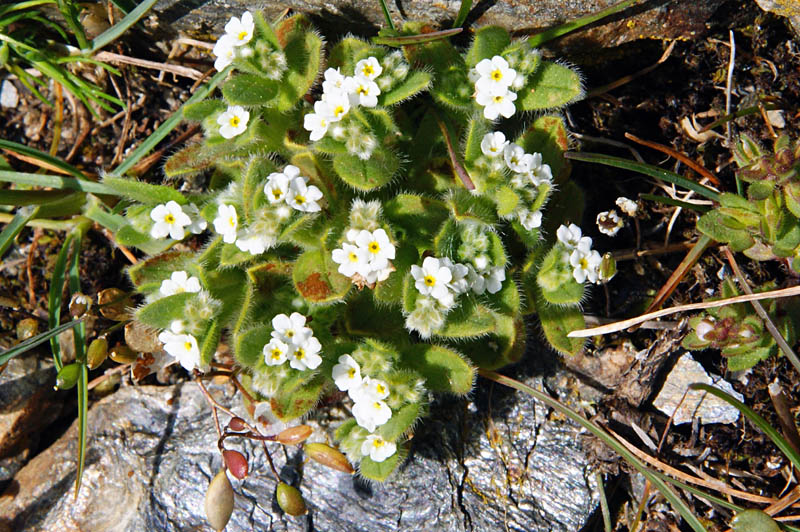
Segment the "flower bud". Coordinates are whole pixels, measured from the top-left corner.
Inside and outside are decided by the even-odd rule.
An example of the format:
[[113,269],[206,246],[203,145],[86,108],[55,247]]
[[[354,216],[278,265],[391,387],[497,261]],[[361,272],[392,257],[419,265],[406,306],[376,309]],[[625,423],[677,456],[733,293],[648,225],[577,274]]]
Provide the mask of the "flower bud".
[[249,469],[248,462],[244,455],[238,451],[225,449],[221,452],[226,466],[233,476],[239,480],[242,480],[247,477]]
[[121,364],[126,364],[135,362],[138,358],[138,354],[126,345],[117,343],[109,353],[109,357],[114,361]]
[[117,288],[109,288],[99,292],[97,297],[98,301],[99,311],[101,315],[109,319],[117,321],[122,321],[130,318],[127,309],[131,304],[130,296],[125,292]]
[[69,313],[74,318],[79,318],[85,314],[91,307],[91,299],[82,293],[74,293],[72,296],[69,306]]
[[313,430],[311,427],[304,425],[297,426],[288,428],[277,434],[276,441],[284,445],[296,445],[301,443],[307,439],[312,434]]
[[302,495],[299,490],[287,484],[280,482],[277,487],[276,496],[280,508],[286,513],[293,516],[305,515],[308,511]]
[[207,518],[209,523],[214,530],[219,531],[224,529],[228,522],[232,513],[234,504],[234,492],[231,484],[224,469],[221,469],[211,481],[208,488],[205,499],[205,509]]
[[38,331],[38,321],[33,318],[27,318],[18,322],[16,326],[16,332],[17,338],[21,341],[26,340],[36,335]]
[[304,445],[304,450],[308,457],[321,464],[336,470],[351,474],[355,472],[353,468],[348,461],[344,454],[328,445],[321,443],[308,443]]
[[62,367],[62,369],[57,373],[56,388],[63,390],[67,390],[73,388],[77,383],[80,373],[80,365],[77,363],[73,363]]
[[244,419],[237,417],[233,417],[228,424],[228,426],[231,430],[239,432],[247,430]]
[[92,341],[89,346],[87,352],[87,365],[89,369],[95,369],[101,365],[106,359],[108,355],[108,342],[106,338],[101,336]]

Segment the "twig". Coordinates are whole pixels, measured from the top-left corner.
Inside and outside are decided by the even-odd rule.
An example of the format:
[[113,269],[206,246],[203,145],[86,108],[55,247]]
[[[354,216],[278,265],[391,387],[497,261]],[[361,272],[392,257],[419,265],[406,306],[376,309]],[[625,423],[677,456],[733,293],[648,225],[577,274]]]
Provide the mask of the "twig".
[[[758,301],[765,297],[752,297],[752,299],[748,299],[759,316],[764,321],[767,328],[781,350],[798,371],[800,372],[800,360],[777,329],[767,313]],[[745,291],[748,296],[756,296],[764,294],[777,293],[775,292],[769,292],[754,294],[745,279],[729,248],[725,247],[724,252],[728,261],[736,276],[742,289]],[[784,289],[786,291],[792,290],[796,291],[800,290],[800,286]]]
[[654,299],[648,307],[645,312],[650,312],[662,306],[664,302],[668,299],[683,279],[691,267],[693,267],[708,247],[710,247],[714,241],[706,235],[701,235],[687,254],[665,283],[659,290]]
[[176,44],[183,44],[193,46],[210,50],[214,48],[214,43],[207,42],[189,38],[185,37],[181,37],[176,40]]
[[26,262],[26,272],[28,280],[28,287],[27,285],[29,302],[31,308],[36,308],[36,304],[35,279],[33,275],[33,270],[32,266],[35,253],[39,239],[42,234],[42,229],[37,227],[34,231],[33,239],[27,253]]
[[666,154],[680,161],[688,166],[700,175],[709,179],[715,186],[720,186],[720,182],[710,171],[687,156],[668,146],[654,142],[641,139],[630,133],[626,132],[624,136],[628,139]]
[[113,375],[123,373],[130,368],[131,364],[123,364],[112,368],[105,371],[104,374],[97,377],[88,383],[88,389],[90,390],[94,388]]
[[118,243],[115,238],[113,234],[109,229],[103,228],[102,232],[108,241],[118,248],[122,254],[126,257],[131,264],[137,264],[138,260],[128,248]]
[[778,417],[784,435],[796,452],[800,453],[800,437],[785,393],[777,378],[773,382],[768,385],[768,393]]
[[[729,30],[730,48],[730,53],[728,69],[726,81],[726,115],[730,115],[731,97],[731,92],[735,59],[735,51],[736,53],[734,34],[733,30]],[[726,123],[726,135],[727,145],[731,146],[731,128],[730,121]]]
[[597,88],[587,93],[586,98],[587,99],[597,96],[626,84],[635,79],[650,72],[666,61],[672,52],[676,42],[677,41],[673,40],[657,62],[635,73],[628,75],[608,84]]
[[621,142],[603,138],[601,137],[595,137],[574,132],[570,134],[579,140],[604,144],[620,148],[629,150],[633,157],[640,163],[646,163],[637,150],[628,144]]
[[106,51],[102,51],[94,55],[95,59],[106,62],[118,64],[127,64],[170,73],[195,80],[199,80],[203,77],[203,73],[195,69],[178,65],[157,62],[136,58],[126,56]]
[[587,337],[617,332],[650,320],[680,312],[720,307],[726,305],[738,303],[756,301],[765,299],[789,297],[800,295],[800,286],[759,293],[750,293],[729,298],[692,304],[683,305],[644,314],[637,317],[598,327],[589,329],[576,330],[568,333],[567,337]]
[[475,189],[475,186],[466,170],[458,159],[458,156],[452,142],[448,128],[444,121],[439,116],[437,112],[436,116],[436,120],[442,132],[453,168],[466,189],[471,191]]

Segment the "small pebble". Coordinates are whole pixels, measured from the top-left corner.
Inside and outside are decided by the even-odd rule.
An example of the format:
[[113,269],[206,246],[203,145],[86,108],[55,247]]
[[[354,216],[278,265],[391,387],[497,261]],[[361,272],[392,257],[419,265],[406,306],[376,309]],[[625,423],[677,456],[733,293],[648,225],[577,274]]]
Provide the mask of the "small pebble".
[[16,108],[19,102],[19,94],[15,85],[9,80],[4,80],[0,88],[0,107],[7,108]]

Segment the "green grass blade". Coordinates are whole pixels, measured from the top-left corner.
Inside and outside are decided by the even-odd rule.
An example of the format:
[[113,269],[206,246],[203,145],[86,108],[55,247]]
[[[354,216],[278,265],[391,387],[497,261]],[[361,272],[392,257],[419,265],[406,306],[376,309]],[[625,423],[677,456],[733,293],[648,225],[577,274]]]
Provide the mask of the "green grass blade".
[[21,355],[69,329],[83,323],[83,318],[64,324],[32,337],[1,353],[0,354],[0,367],[14,357]]
[[13,4],[6,6],[0,7],[0,17],[8,13],[22,10],[37,6],[56,3],[55,0],[28,0],[30,1],[21,2]]
[[63,190],[18,190],[0,189],[0,205],[20,206],[33,205],[38,205],[63,198],[71,194],[76,193]]
[[125,14],[127,14],[134,9],[135,9],[136,5],[132,0],[111,0],[112,3],[121,11]]
[[98,36],[92,42],[88,53],[93,53],[115,40],[120,36],[139,20],[158,0],[143,0],[136,8],[131,11],[121,20],[116,24]]
[[683,201],[668,197],[651,194],[640,194],[641,199],[652,201],[663,204],[680,207],[702,213],[708,212],[711,208],[709,205],[699,205]]
[[452,28],[458,28],[462,27],[465,21],[472,6],[472,0],[462,0],[456,18],[453,23]]
[[719,201],[719,194],[711,189],[677,174],[652,165],[641,163],[618,157],[595,153],[565,152],[565,157],[572,160],[601,164],[632,171],[663,180],[693,191],[705,197],[714,201]]
[[116,196],[114,190],[100,183],[89,181],[85,179],[77,179],[72,177],[38,174],[4,170],[0,170],[0,182],[8,182],[23,185],[48,187],[61,190],[67,189],[105,195],[109,195]]
[[71,175],[79,179],[85,179],[85,175],[80,170],[59,158],[50,155],[44,152],[16,142],[0,139],[0,148],[9,150],[35,159],[52,166],[58,168]]
[[228,67],[216,74],[204,85],[197,90],[190,98],[144,141],[113,171],[109,175],[112,177],[122,177],[143,157],[148,153],[182,121],[182,109],[186,106],[201,100],[208,96],[221,81],[225,79],[232,67]]
[[750,421],[766,435],[784,454],[792,463],[795,468],[800,468],[800,455],[767,421],[750,408],[730,395],[715,387],[705,384],[697,383],[690,385],[690,388],[705,391],[721,399],[737,409]]
[[686,504],[667,484],[659,475],[651,470],[641,461],[601,427],[546,394],[515,380],[492,371],[478,369],[479,375],[527,394],[542,402],[591,432],[625,459],[654,485],[679,513],[690,527],[696,532],[708,532],[705,527]]
[[624,0],[618,3],[596,13],[591,14],[574,20],[531,36],[528,41],[535,47],[541,46],[543,44],[587,25],[624,10],[642,0]]
[[391,30],[396,30],[395,26],[392,20],[385,0],[379,0],[382,10],[385,19],[388,26]]
[[[60,315],[67,262],[69,251],[75,237],[75,233],[70,233],[66,238],[57,256],[53,272],[51,278],[48,301],[48,321],[50,329],[54,329],[60,325]],[[54,361],[57,371],[60,371],[63,366],[60,346],[56,337],[51,337],[50,342]]]
[[29,207],[24,207],[19,209],[10,223],[0,233],[0,259],[4,255],[15,239],[29,221],[35,217],[38,211],[38,207],[31,208]]
[[124,217],[120,215],[108,212],[96,198],[93,198],[90,202],[84,213],[86,217],[115,233],[127,223]]
[[8,70],[14,73],[22,84],[46,105],[53,107],[53,104],[33,85],[39,80],[27,72],[16,64],[7,64]]
[[[73,239],[72,252],[68,272],[68,282],[70,294],[71,295],[81,292],[79,269],[80,252],[82,243],[83,231],[83,225],[77,225],[75,231],[75,238]],[[85,324],[81,324],[74,330],[74,340],[76,359],[79,363],[84,363],[86,358],[86,341],[85,343],[86,329]]]
[[453,29],[443,30],[429,33],[396,37],[373,37],[372,40],[375,44],[390,46],[399,47],[430,42],[447,38],[462,32],[464,28],[455,28]]
[[75,37],[79,48],[84,49],[89,45],[82,25],[79,19],[79,8],[76,2],[69,0],[57,0],[57,4],[61,13],[69,28]]
[[88,370],[85,362],[79,365],[80,373],[77,385],[78,403],[78,428],[79,432],[78,436],[79,442],[77,468],[75,486],[75,498],[77,498],[81,485],[81,481],[85,463],[86,448],[87,428],[88,400]]

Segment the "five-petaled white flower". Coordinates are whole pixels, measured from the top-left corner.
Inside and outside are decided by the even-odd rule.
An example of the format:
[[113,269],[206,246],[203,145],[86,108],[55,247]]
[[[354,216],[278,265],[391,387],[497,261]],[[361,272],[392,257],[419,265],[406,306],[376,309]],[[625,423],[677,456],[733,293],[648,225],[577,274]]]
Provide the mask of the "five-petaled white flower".
[[227,110],[219,115],[217,119],[217,123],[220,127],[219,131],[221,136],[226,139],[230,139],[242,133],[246,130],[250,115],[248,111],[241,106],[228,106]]
[[273,330],[271,334],[272,338],[277,338],[288,344],[297,346],[302,345],[312,336],[312,330],[305,326],[306,321],[306,317],[294,311],[290,316],[283,314],[279,314],[272,318],[272,322]]
[[321,191],[314,185],[308,186],[305,177],[296,177],[291,182],[287,191],[286,202],[294,209],[304,212],[317,212],[322,209],[316,201],[324,196]]
[[374,432],[377,427],[386,423],[392,417],[392,412],[388,405],[383,400],[377,400],[373,401],[356,401],[353,407],[352,412],[358,425],[364,428],[369,432]]
[[238,220],[236,209],[233,205],[221,204],[218,208],[217,215],[213,222],[215,231],[223,236],[223,241],[230,244],[235,242],[237,236]]
[[361,248],[347,243],[343,243],[341,248],[332,250],[332,258],[335,263],[339,264],[338,272],[345,276],[350,277],[357,273],[365,277],[369,269],[369,257],[367,249]]
[[180,240],[184,238],[185,234],[184,228],[190,225],[192,222],[189,216],[185,213],[177,202],[171,200],[165,204],[160,204],[151,210],[150,215],[151,219],[155,222],[151,229],[150,234],[153,238],[160,239],[168,236],[175,240]]
[[368,457],[375,462],[382,462],[396,453],[396,443],[384,440],[381,436],[374,434],[369,434],[361,445],[361,454]]
[[286,198],[290,183],[294,178],[298,177],[300,172],[299,168],[293,165],[287,165],[282,172],[273,172],[268,176],[268,180],[264,188],[264,192],[269,202],[273,204],[283,202]]
[[358,61],[355,67],[355,76],[371,81],[378,77],[382,72],[384,70],[376,58],[371,56],[369,58]]
[[345,82],[347,78],[341,74],[338,68],[328,68],[324,73],[324,80],[322,84],[323,94],[332,94],[336,92],[345,92]]
[[273,236],[259,232],[247,231],[242,231],[237,235],[235,243],[237,248],[252,255],[258,255],[264,253],[266,250],[274,245],[276,240]]
[[439,259],[441,265],[446,267],[450,270],[452,278],[447,284],[447,286],[454,294],[459,295],[467,292],[470,287],[467,276],[468,276],[469,269],[466,265],[458,263],[453,263],[447,256]]
[[615,236],[623,226],[624,222],[613,208],[611,211],[606,211],[598,213],[595,221],[600,232],[609,236]]
[[377,106],[377,97],[381,92],[377,84],[371,80],[359,77],[347,78],[345,82],[345,88],[350,98],[351,105],[361,105],[365,107],[373,107]]
[[175,334],[169,331],[165,331],[160,334],[158,338],[164,345],[164,350],[178,361],[180,365],[190,372],[201,365],[199,348],[196,340],[194,336],[186,334]]
[[164,296],[168,296],[185,292],[194,293],[200,292],[201,286],[198,278],[194,276],[189,277],[187,271],[176,271],[172,273],[170,278],[162,281],[159,291]]
[[315,369],[321,364],[322,360],[319,354],[322,346],[316,337],[310,336],[304,342],[295,345],[295,349],[289,355],[290,366],[295,369],[300,370],[311,369]]
[[513,82],[517,75],[516,71],[509,67],[508,63],[502,56],[494,56],[494,58],[481,60],[474,68],[481,77],[475,83],[475,87],[478,92],[494,92],[495,94],[504,92]]
[[223,35],[215,44],[212,53],[216,57],[214,65],[216,70],[221,71],[226,67],[232,63],[236,56],[236,50],[235,39],[228,35]]
[[353,390],[361,385],[362,381],[359,364],[348,353],[339,357],[338,364],[334,365],[332,369],[332,377],[339,390],[344,391]]
[[314,112],[305,114],[303,128],[310,132],[310,141],[316,141],[322,138],[326,134],[331,123],[330,119],[331,115],[328,104],[321,100],[314,103]]
[[187,227],[188,230],[194,234],[199,234],[206,230],[207,226],[207,222],[201,215],[197,206],[193,204],[188,204],[182,208],[190,217],[191,223]]
[[530,170],[534,159],[530,154],[526,154],[524,150],[521,146],[512,143],[505,147],[503,153],[504,159],[508,168],[513,172],[521,174],[527,174]]
[[488,157],[493,158],[503,154],[505,149],[509,144],[505,136],[502,132],[493,132],[485,134],[481,142],[481,152]]
[[501,115],[506,118],[512,117],[515,111],[515,106],[513,102],[517,99],[517,94],[506,89],[499,91],[479,91],[476,96],[476,100],[478,104],[484,106],[483,113],[484,117],[489,120],[495,120]]
[[[327,105],[327,110],[325,111],[330,122],[340,122],[349,111],[351,103],[349,97],[346,92],[341,90],[323,94],[321,101]],[[315,110],[317,113],[317,106],[315,103]]]
[[365,230],[360,231],[356,237],[355,242],[359,247],[367,250],[371,269],[381,269],[387,267],[389,260],[395,259],[395,247],[391,243],[385,230],[380,228],[372,232]]
[[579,248],[587,252],[591,249],[592,239],[589,237],[584,237],[583,238],[581,228],[574,224],[570,224],[569,226],[561,225],[557,230],[557,239],[569,249]]
[[371,378],[367,376],[362,379],[360,384],[350,389],[349,394],[355,403],[367,403],[384,400],[389,394],[389,389],[387,383],[383,380]]
[[415,281],[415,286],[422,295],[429,295],[438,300],[445,306],[451,306],[453,297],[449,290],[447,285],[452,279],[452,272],[447,266],[440,263],[440,260],[434,257],[426,257],[423,262],[422,267],[415,265],[411,265],[411,274]]
[[616,200],[616,205],[627,215],[631,217],[635,216],[637,212],[638,208],[638,204],[634,201],[628,198],[624,197],[618,197]]
[[273,338],[264,346],[262,350],[266,364],[270,366],[275,366],[283,364],[288,358],[290,351],[290,347],[279,339],[277,338]]
[[583,283],[588,279],[591,283],[596,283],[598,279],[598,273],[602,258],[600,254],[595,250],[588,251],[578,247],[571,252],[570,259],[570,265],[573,266],[573,276],[576,282]]
[[535,153],[531,155],[530,164],[528,175],[531,182],[534,186],[538,186],[543,183],[552,181],[552,172],[550,166],[542,162],[542,153]]
[[533,229],[541,226],[542,220],[542,212],[537,210],[533,212],[524,208],[517,211],[518,218],[520,223],[525,229],[529,231]]
[[232,38],[235,46],[241,46],[246,44],[252,39],[254,30],[254,22],[252,14],[248,11],[245,11],[240,19],[237,17],[233,17],[226,23],[225,28],[226,35]]

